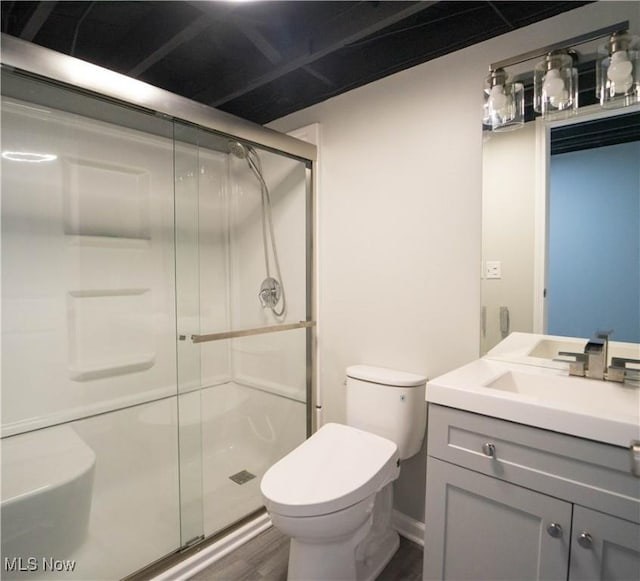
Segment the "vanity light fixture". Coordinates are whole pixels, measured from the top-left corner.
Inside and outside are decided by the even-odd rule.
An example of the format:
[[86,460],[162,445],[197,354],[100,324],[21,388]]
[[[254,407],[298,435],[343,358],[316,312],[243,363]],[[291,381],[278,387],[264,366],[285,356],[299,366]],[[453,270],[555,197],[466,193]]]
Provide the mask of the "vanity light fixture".
[[483,114],[483,124],[490,127],[493,132],[508,131],[520,128],[524,125],[524,84],[515,82],[510,82],[507,74],[503,68],[491,69],[485,80]]
[[640,102],[640,37],[629,35],[626,30],[612,33],[607,44],[599,49],[599,57],[596,68],[597,76],[597,91],[602,107],[612,107],[625,106]]
[[564,50],[550,51],[534,68],[534,110],[546,117],[556,112],[563,111],[571,113],[576,111],[578,106],[578,75],[574,60],[576,56],[575,52]]
[[[524,83],[509,81],[506,69],[542,58],[533,70],[533,110],[545,117],[555,117],[559,115],[571,115],[578,110],[578,76],[576,47],[609,38],[602,57],[597,63],[598,89],[602,105],[618,106],[640,102],[640,39],[627,33],[629,22],[623,21],[505,59],[491,64],[489,76],[485,79],[483,121],[484,128],[494,131],[504,131],[524,126]],[[525,75],[519,74],[519,78],[523,79]]]

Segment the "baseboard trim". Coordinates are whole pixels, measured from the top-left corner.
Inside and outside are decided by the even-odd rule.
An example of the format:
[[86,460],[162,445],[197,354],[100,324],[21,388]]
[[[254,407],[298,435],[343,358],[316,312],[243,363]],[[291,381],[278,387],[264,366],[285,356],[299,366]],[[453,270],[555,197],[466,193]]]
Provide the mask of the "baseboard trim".
[[270,528],[272,524],[268,514],[264,513],[215,542],[167,570],[154,577],[151,581],[180,581],[188,579],[244,544],[262,532]]
[[425,524],[422,522],[414,519],[394,509],[392,517],[392,524],[394,528],[400,535],[421,546],[424,546],[424,540]]

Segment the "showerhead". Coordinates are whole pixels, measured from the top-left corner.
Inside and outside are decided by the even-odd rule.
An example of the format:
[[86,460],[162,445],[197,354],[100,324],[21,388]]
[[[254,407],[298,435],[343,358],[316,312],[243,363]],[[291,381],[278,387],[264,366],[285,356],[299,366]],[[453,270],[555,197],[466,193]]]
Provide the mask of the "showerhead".
[[228,143],[229,152],[239,159],[247,159],[249,153],[249,149],[241,143],[237,141],[232,141],[231,139]]

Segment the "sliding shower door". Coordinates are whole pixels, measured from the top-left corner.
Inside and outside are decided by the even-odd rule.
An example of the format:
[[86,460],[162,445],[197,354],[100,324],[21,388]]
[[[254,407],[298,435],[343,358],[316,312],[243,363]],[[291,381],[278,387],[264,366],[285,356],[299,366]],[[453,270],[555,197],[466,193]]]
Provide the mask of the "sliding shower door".
[[117,579],[175,550],[181,544],[176,383],[173,155],[172,122],[39,81],[3,71],[2,92],[2,578],[45,579],[58,578]]
[[309,397],[311,381],[310,242],[310,171],[305,162],[178,121],[2,69],[2,317],[1,562],[3,579],[117,579],[230,526],[263,507],[258,484],[266,469],[305,439],[309,429]]
[[[309,196],[305,162],[259,149],[202,129],[176,123],[176,237],[179,397],[181,442],[180,459],[200,457],[201,479],[196,481],[193,471],[181,465],[182,490],[189,490],[192,501],[201,495],[202,511],[193,510],[191,519],[183,519],[183,537],[196,538],[200,529],[206,537],[227,527],[263,506],[258,485],[267,468],[305,439],[307,432],[307,394],[309,382],[307,302],[309,245],[307,223]],[[189,422],[199,414],[198,433]]]

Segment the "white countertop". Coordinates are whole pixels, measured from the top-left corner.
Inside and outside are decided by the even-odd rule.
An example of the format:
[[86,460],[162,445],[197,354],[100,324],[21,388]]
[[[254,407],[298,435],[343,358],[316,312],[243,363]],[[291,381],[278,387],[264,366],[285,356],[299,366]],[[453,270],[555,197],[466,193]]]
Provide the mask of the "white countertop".
[[487,356],[427,382],[426,400],[430,402],[619,446],[628,447],[632,440],[640,440],[640,386],[569,376],[566,363],[559,365],[549,360],[550,366],[539,366],[526,362],[510,362],[506,360]]

